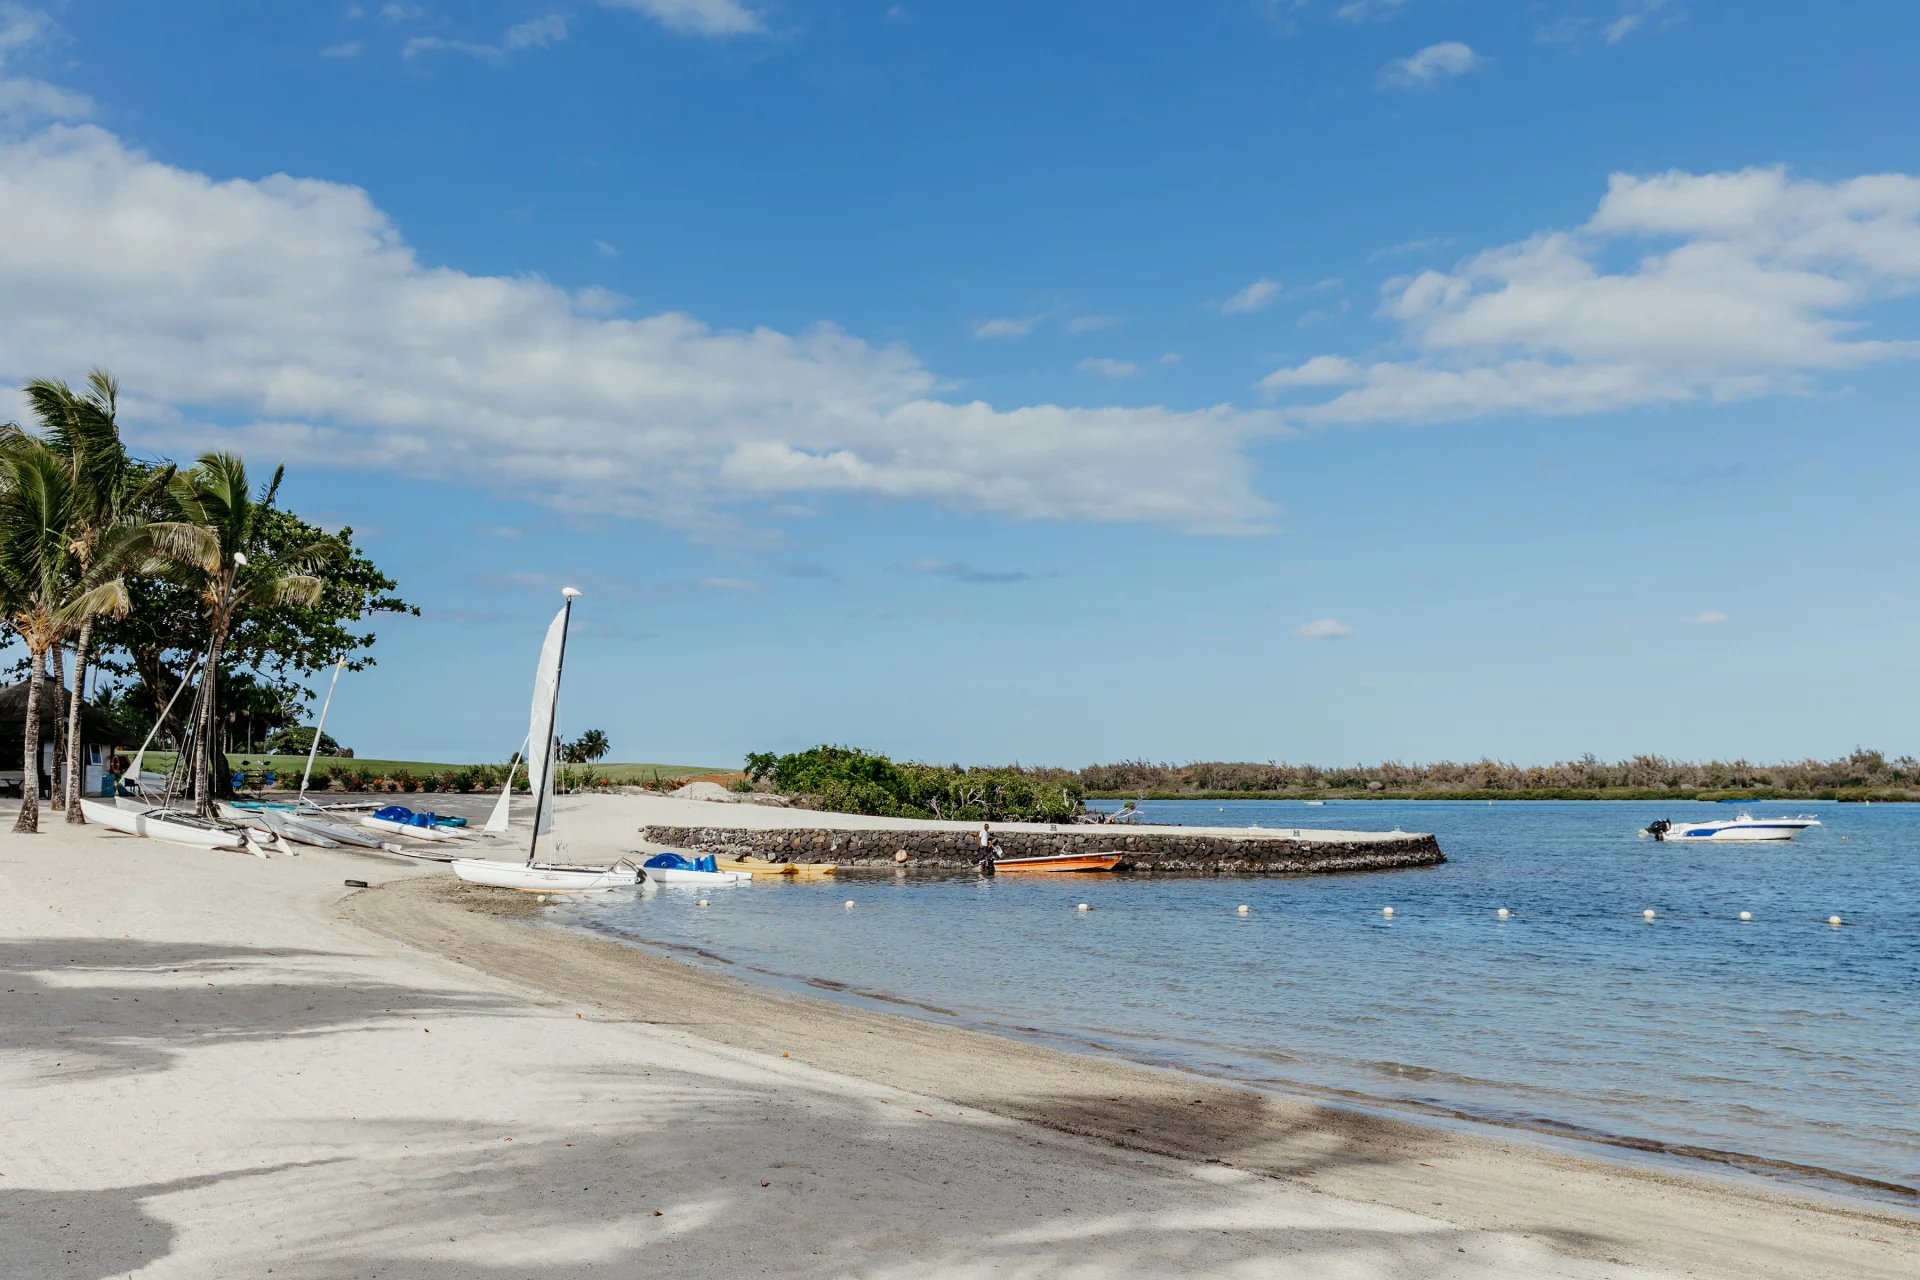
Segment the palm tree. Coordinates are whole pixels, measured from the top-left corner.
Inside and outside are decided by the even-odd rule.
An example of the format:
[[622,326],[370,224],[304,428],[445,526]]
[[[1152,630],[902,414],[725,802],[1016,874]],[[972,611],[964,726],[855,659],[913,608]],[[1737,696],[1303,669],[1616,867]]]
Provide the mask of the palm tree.
[[609,749],[609,743],[603,731],[596,729],[591,729],[584,732],[576,741],[563,746],[563,758],[570,763],[591,763],[605,756]]
[[72,472],[65,456],[48,443],[13,430],[0,439],[0,603],[4,603],[5,621],[19,636],[29,652],[29,676],[23,749],[23,799],[15,832],[38,831],[40,698],[49,651],[84,620],[103,614],[121,616],[130,605],[122,572],[131,567],[145,567],[152,558],[152,547],[143,531],[125,527],[108,530],[95,544],[87,570],[81,572],[70,531],[77,502]]
[[[118,383],[104,369],[89,373],[85,390],[79,393],[57,379],[33,379],[24,389],[45,440],[65,461],[70,472],[72,497],[67,528],[75,572],[86,577],[104,541],[116,530],[136,529],[156,553],[169,560],[208,569],[218,551],[211,532],[189,522],[146,519],[159,505],[176,470],[169,464],[151,468],[134,463],[124,449],[116,420]],[[79,732],[95,616],[82,618],[73,642],[74,670],[67,706],[65,776],[62,787],[68,823],[85,823],[78,801],[83,770],[79,746]]]
[[215,558],[194,576],[209,627],[209,646],[192,761],[195,803],[204,813],[210,805],[207,788],[211,763],[209,747],[217,717],[217,675],[222,652],[236,622],[255,606],[289,604],[311,606],[319,601],[324,584],[317,571],[340,558],[342,548],[336,540],[324,539],[275,555],[263,551],[262,516],[274,506],[285,468],[276,468],[270,481],[256,497],[250,486],[243,461],[230,453],[203,454],[193,469],[175,474],[169,487],[170,502],[178,515],[212,533],[218,546]]

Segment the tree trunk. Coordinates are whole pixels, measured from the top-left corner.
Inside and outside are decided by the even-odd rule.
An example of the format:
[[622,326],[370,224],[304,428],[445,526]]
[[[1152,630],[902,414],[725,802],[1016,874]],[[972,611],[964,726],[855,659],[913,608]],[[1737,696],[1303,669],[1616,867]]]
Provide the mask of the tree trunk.
[[38,797],[40,744],[39,701],[44,678],[43,668],[46,652],[44,648],[38,651],[30,651],[28,692],[25,712],[22,800],[17,820],[13,830],[17,833],[38,833],[39,801]]
[[217,703],[218,699],[217,674],[225,637],[215,634],[210,644],[205,668],[202,673],[203,687],[202,720],[195,735],[194,758],[194,799],[196,812],[211,817],[212,802],[209,786],[214,753],[213,736],[218,722]]
[[75,645],[72,691],[69,701],[67,727],[69,754],[66,782],[67,805],[66,822],[73,824],[84,824],[86,820],[79,803],[83,788],[85,773],[85,754],[81,722],[83,712],[87,663],[94,620],[91,616],[82,623]]
[[55,644],[50,653],[50,677],[55,691],[57,715],[49,782],[49,805],[55,811],[63,811],[66,807],[66,796],[63,781],[66,774],[65,763],[70,753],[67,735],[67,696],[64,675],[63,645]]

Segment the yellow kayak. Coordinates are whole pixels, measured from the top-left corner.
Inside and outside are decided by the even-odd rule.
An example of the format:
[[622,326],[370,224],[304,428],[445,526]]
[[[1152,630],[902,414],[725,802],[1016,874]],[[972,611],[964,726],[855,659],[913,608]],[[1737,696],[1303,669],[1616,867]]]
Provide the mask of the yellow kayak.
[[759,877],[817,878],[832,875],[836,869],[835,864],[815,864],[775,863],[756,860],[717,860],[717,868],[722,871],[751,873]]

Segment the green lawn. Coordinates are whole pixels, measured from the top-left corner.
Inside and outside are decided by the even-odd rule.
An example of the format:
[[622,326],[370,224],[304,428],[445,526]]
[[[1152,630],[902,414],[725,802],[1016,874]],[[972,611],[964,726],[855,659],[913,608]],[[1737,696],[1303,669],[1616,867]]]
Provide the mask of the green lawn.
[[[646,780],[654,777],[675,778],[735,772],[726,768],[652,763],[603,763],[572,767],[585,769],[595,777],[607,777],[619,782]],[[325,775],[330,765],[338,764],[348,769],[365,769],[384,778],[403,768],[418,778],[467,767],[452,763],[320,756],[314,761],[315,776]],[[244,755],[230,752],[229,761],[237,770],[245,763],[250,772],[259,770],[263,764],[275,770],[282,785],[296,785],[307,763],[304,755]],[[170,752],[148,752],[143,761],[142,769],[154,772],[167,772],[172,766],[175,756]],[[505,760],[488,763],[504,765]]]

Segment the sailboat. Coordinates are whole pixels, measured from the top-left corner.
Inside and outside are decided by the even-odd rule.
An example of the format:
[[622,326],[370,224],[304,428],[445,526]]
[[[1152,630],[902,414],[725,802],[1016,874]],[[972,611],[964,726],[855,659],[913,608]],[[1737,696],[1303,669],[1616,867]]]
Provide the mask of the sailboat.
[[[189,685],[200,662],[197,657],[164,707],[123,777],[122,787],[131,794],[117,794],[112,802],[81,798],[81,810],[87,821],[108,829],[143,837],[209,849],[248,849],[257,856],[266,857],[265,847],[273,842],[267,832],[254,833],[206,816],[172,808],[171,772],[166,791],[156,800],[142,784],[140,765],[155,735],[167,720],[181,692]],[[175,773],[193,732],[191,725],[177,755]],[[193,716],[196,725],[200,694],[196,691]]]
[[256,801],[226,803],[219,806],[222,816],[234,821],[253,821],[284,840],[326,848],[337,848],[343,845],[397,851],[398,847],[360,829],[329,820],[329,812],[308,798],[308,790],[321,739],[340,676],[348,663],[344,656],[337,661],[314,734],[296,798],[291,804]]
[[[569,586],[562,591],[564,604],[547,631],[536,670],[525,756],[536,806],[526,862],[457,857],[449,862],[462,881],[529,892],[587,892],[636,886],[642,877],[638,868],[624,859],[610,865],[588,866],[539,861],[538,852],[540,837],[553,831],[554,768],[557,762],[556,722],[559,694],[571,608],[581,592]],[[508,782],[486,830],[504,831],[512,781],[510,768]]]

